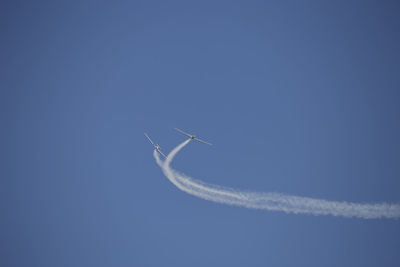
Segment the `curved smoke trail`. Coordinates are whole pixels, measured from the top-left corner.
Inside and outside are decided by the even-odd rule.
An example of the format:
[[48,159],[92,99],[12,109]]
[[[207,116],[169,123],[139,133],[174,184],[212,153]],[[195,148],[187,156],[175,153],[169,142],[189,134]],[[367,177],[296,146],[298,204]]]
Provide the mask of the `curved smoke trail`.
[[267,192],[262,193],[241,191],[202,182],[187,176],[171,168],[170,164],[177,153],[185,146],[189,143],[190,139],[182,143],[172,150],[163,162],[155,149],[153,153],[157,163],[160,167],[167,178],[177,187],[181,190],[187,193],[210,201],[249,208],[282,211],[289,213],[301,213],[317,215],[328,215],[348,217],[356,217],[368,219],[379,218],[400,218],[400,205],[383,203],[377,204],[365,204],[331,201],[320,199],[287,195],[279,193]]

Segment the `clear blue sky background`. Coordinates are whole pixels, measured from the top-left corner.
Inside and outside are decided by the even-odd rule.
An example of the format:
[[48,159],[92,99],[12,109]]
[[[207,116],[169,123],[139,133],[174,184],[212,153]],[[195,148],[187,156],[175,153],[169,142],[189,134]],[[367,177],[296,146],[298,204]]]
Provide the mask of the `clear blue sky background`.
[[0,266],[316,266],[400,266],[400,220],[366,220],[251,210],[208,202],[183,193],[168,182],[154,162],[152,148],[143,135],[146,130],[167,152],[185,139],[171,129],[177,127],[197,134],[216,145],[210,147],[193,142],[179,154],[173,164],[175,168],[206,182],[252,191],[271,191],[332,200],[362,202],[400,202],[400,73],[400,6],[396,1],[174,1],[3,1],[0,5],[1,48],[0,55],[1,176],[0,181]]

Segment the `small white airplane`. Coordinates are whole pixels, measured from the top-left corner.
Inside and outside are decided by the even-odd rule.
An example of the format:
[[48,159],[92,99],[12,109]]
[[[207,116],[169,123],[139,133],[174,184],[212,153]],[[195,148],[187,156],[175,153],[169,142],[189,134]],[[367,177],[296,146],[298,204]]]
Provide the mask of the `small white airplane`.
[[165,158],[167,158],[161,151],[161,147],[157,144],[154,143],[146,133],[144,133],[144,134],[157,151],[158,152]]
[[181,130],[177,128],[173,128],[177,131],[184,135],[188,136],[191,140],[195,140],[197,141],[211,146],[212,144],[198,138],[194,135],[192,135]]

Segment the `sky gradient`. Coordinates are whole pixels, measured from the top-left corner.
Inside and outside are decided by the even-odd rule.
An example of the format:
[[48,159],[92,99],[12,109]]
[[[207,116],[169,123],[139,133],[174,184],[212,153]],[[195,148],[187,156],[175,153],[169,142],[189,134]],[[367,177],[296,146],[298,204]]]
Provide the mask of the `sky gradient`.
[[0,27],[2,39],[0,53],[1,179],[0,266],[342,266],[400,266],[400,221],[386,219],[368,220],[327,216],[300,215],[246,209],[208,202],[181,192],[166,179],[154,161],[152,148],[142,133],[147,132],[167,153],[185,138],[172,130],[178,127],[213,143],[212,147],[193,142],[183,149],[174,160],[171,167],[209,183],[256,192],[273,192],[338,201],[400,203],[400,125],[399,121],[400,109],[400,5],[395,1],[237,1],[113,1],[3,1],[0,5]]

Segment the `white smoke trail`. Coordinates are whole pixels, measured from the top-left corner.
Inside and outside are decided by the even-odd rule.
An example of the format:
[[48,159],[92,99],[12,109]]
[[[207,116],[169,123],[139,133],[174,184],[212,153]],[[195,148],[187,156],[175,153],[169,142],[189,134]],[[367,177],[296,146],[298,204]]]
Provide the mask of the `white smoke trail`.
[[262,193],[241,191],[202,182],[187,176],[171,168],[170,164],[177,153],[185,146],[189,143],[190,139],[179,145],[171,151],[164,162],[160,158],[158,153],[154,150],[154,156],[158,164],[167,178],[177,187],[181,190],[189,194],[208,200],[221,203],[255,209],[259,209],[283,211],[289,213],[301,213],[317,215],[330,215],[348,217],[356,217],[368,219],[379,218],[400,218],[400,205],[383,203],[377,204],[364,204],[332,201],[287,195],[279,193],[268,192]]

